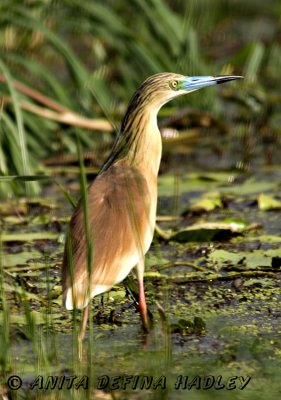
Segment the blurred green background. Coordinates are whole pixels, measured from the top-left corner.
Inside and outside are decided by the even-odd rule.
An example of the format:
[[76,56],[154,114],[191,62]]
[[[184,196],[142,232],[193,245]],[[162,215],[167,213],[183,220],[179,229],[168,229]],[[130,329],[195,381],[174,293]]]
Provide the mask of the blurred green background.
[[[39,189],[38,182],[32,182],[27,185],[16,181],[7,182],[7,176],[47,174],[46,165],[67,165],[69,156],[76,155],[76,133],[80,137],[84,150],[94,152],[90,157],[93,164],[99,166],[106,156],[115,136],[108,122],[117,130],[126,108],[129,98],[140,83],[149,75],[163,71],[168,71],[191,75],[244,74],[244,82],[235,83],[220,90],[209,89],[171,103],[160,113],[160,119],[172,115],[188,105],[201,110],[200,118],[189,117],[176,122],[185,129],[195,128],[197,133],[202,128],[208,133],[200,136],[201,146],[209,146],[216,154],[228,156],[225,149],[233,156],[231,167],[250,168],[256,159],[260,163],[278,163],[280,148],[280,124],[281,118],[280,95],[281,42],[280,1],[244,0],[134,0],[130,1],[96,0],[52,0],[0,0],[0,176],[0,195],[6,197],[24,193],[35,194]],[[204,111],[215,118],[216,124],[204,120]],[[219,131],[228,131],[227,139],[222,135],[216,136]]]

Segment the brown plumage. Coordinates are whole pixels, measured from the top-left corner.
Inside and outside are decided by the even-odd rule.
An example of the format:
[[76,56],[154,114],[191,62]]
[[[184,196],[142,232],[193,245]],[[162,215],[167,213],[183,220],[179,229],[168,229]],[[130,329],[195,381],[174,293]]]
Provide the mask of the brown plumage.
[[[140,261],[150,245],[153,229],[148,230],[150,214],[149,204],[153,201],[146,179],[137,169],[124,162],[119,162],[104,172],[90,185],[88,201],[90,231],[93,243],[93,266],[91,278],[88,282],[87,250],[82,207],[81,203],[77,206],[70,223],[74,272],[74,282],[73,287],[76,308],[83,309],[88,303],[89,299],[108,290],[115,284],[123,280],[134,266]],[[67,271],[67,250],[64,257],[63,272],[65,279],[63,283],[64,291],[64,300],[67,308],[72,309],[74,304],[71,287],[71,278]],[[90,283],[90,293],[86,292]]]
[[155,224],[157,201],[157,177],[160,163],[162,148],[161,137],[157,124],[157,114],[162,105],[173,98],[198,89],[198,88],[239,78],[235,76],[219,77],[195,77],[191,78],[176,74],[168,73],[161,73],[148,78],[135,93],[130,102],[111,153],[95,180],[89,185],[88,194],[89,227],[93,250],[92,263],[88,266],[88,253],[84,222],[83,208],[80,201],[74,213],[69,224],[69,234],[65,249],[62,269],[63,285],[63,301],[67,309],[84,309],[81,337],[82,339],[85,332],[88,314],[88,304],[93,297],[110,289],[113,285],[123,280],[135,265],[137,270],[139,289],[139,306],[144,328],[148,328],[147,314],[143,283],[144,256],[151,244]]

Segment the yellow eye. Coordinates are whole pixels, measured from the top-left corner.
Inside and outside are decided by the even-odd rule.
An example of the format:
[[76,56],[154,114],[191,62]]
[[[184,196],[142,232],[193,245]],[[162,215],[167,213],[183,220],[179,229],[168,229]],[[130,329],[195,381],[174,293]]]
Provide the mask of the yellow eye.
[[175,90],[176,88],[177,90],[178,85],[178,81],[176,80],[172,80],[171,82],[170,80],[170,85],[171,89]]

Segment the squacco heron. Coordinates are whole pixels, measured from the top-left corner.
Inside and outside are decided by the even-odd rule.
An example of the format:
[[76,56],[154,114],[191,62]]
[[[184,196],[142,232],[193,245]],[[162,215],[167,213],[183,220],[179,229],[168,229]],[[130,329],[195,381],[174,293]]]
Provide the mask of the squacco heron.
[[139,293],[139,309],[143,325],[146,330],[149,326],[143,281],[144,271],[144,257],[151,244],[155,225],[157,202],[157,180],[162,150],[161,136],[157,124],[157,113],[162,106],[173,98],[192,92],[198,89],[238,79],[241,76],[184,76],[172,73],[160,73],[147,78],[133,95],[122,123],[121,128],[109,157],[88,189],[89,227],[93,249],[92,259],[89,265],[84,216],[82,202],[79,202],[70,221],[69,234],[65,248],[62,271],[63,285],[63,299],[66,309],[84,309],[80,335],[81,341],[85,334],[88,317],[89,303],[92,298],[111,289],[113,285],[122,281],[135,266],[137,274]]

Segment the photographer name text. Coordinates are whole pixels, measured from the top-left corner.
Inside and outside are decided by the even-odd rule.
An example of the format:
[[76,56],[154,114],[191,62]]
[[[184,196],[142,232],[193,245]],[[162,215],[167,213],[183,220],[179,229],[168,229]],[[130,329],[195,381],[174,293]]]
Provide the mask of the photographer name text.
[[[179,375],[173,379],[173,385],[175,390],[207,390],[211,389],[220,390],[244,390],[251,380],[251,376],[234,376],[224,377],[221,375],[213,375],[199,376]],[[168,381],[166,376],[162,375],[156,377],[143,375],[120,375],[116,376],[102,375],[97,377],[96,388],[102,390],[106,389],[111,391],[118,390],[165,390],[168,386]],[[45,377],[38,375],[29,385],[30,390],[43,390],[82,389],[87,390],[89,387],[89,377],[85,375],[81,376],[72,375],[70,376],[49,376]],[[7,381],[7,386],[12,390],[19,390],[23,384],[22,379],[16,375],[11,375]]]

